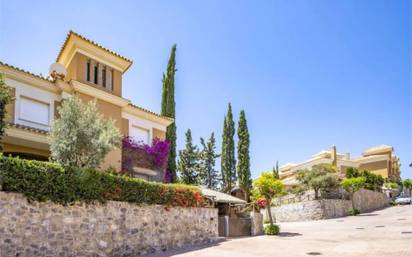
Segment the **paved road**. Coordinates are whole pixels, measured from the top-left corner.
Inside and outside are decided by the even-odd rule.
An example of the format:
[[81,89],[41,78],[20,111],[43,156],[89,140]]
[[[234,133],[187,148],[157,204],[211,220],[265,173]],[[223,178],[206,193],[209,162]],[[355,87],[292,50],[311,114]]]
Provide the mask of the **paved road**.
[[151,257],[185,256],[196,257],[246,257],[259,256],[270,257],[324,256],[337,257],[412,257],[412,205],[393,207],[355,217],[349,217],[318,221],[285,223],[281,224],[281,236],[263,236],[244,238],[230,239],[213,244],[170,251],[150,256]]

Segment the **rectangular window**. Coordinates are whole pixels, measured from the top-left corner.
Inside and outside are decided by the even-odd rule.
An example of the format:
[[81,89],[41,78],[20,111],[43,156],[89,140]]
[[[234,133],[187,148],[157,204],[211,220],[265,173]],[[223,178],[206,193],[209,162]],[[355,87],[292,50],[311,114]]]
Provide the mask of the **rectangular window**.
[[90,67],[91,69],[90,64],[90,60],[88,60],[86,66],[86,77],[87,81],[90,81]]
[[104,66],[102,70],[102,86],[106,88],[106,66]]
[[149,130],[144,129],[136,126],[132,126],[131,129],[131,131],[129,133],[132,138],[137,142],[148,144],[149,142]]
[[50,108],[49,104],[45,103],[32,99],[21,96],[20,99],[20,112],[19,119],[39,124],[48,126],[49,124],[49,114]]
[[94,69],[94,83],[97,84],[98,84],[98,64],[95,64]]

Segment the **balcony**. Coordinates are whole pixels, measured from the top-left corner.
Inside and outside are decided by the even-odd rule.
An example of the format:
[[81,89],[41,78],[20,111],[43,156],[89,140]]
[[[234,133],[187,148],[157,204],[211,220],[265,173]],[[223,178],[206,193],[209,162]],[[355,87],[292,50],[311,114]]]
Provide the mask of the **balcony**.
[[133,177],[137,177],[152,181],[163,182],[167,166],[170,144],[167,140],[154,139],[150,145],[134,141],[133,137],[124,137],[122,141],[122,173]]

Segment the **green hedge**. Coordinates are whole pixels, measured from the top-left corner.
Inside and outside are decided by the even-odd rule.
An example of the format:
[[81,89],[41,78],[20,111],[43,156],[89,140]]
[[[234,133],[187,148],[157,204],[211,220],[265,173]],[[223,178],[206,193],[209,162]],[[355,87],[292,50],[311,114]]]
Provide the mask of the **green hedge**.
[[203,206],[203,198],[198,188],[194,187],[176,184],[166,184],[151,182],[136,178],[132,178],[111,173],[98,171],[90,169],[65,169],[58,164],[54,163],[20,159],[11,157],[6,157],[0,154],[0,181],[3,191],[16,192],[24,194],[30,201],[34,200],[41,201],[51,200],[51,201],[62,204],[68,204],[80,201],[91,202],[95,201],[104,202],[109,200],[118,201],[125,201],[140,204],[158,204],[170,206],[175,206],[190,207]]

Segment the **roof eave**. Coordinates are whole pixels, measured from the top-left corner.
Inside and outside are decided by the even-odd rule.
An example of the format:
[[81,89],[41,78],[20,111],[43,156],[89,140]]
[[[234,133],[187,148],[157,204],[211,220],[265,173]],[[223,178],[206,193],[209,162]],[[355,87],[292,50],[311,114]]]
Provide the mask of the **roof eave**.
[[[73,47],[79,51],[83,50],[83,52],[88,52],[80,48],[81,43],[84,47],[88,46],[90,51],[90,45],[94,49],[101,54],[104,52],[109,55],[113,59],[107,62],[114,62],[115,66],[123,73],[127,71],[133,63],[133,61],[125,57],[124,57],[117,53],[112,51],[93,41],[73,31],[69,31],[67,36],[56,59],[56,62],[62,63],[67,65],[68,59],[70,59],[73,54],[71,53],[76,51],[72,51]],[[93,53],[90,54],[93,55]]]

